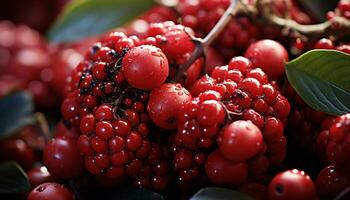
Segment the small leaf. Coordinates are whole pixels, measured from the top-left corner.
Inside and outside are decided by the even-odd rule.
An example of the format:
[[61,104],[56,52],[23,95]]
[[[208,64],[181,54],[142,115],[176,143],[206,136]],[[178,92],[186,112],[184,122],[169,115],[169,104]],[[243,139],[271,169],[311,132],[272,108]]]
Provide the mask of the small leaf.
[[27,177],[25,173],[21,167],[16,163],[12,162],[6,162],[8,163],[1,164],[0,167],[0,194],[7,194],[25,192],[29,191],[30,185]]
[[225,200],[252,200],[254,199],[249,196],[240,192],[228,189],[222,188],[213,187],[209,187],[200,190],[193,196],[192,196],[190,200],[218,200],[216,199]]
[[0,140],[11,136],[16,133],[22,128],[30,124],[33,124],[35,120],[33,114],[34,107],[31,95],[26,92],[21,92],[6,97],[0,100]]
[[51,28],[48,33],[48,40],[55,42],[64,42],[73,41],[88,36],[100,34],[108,30],[122,25],[149,8],[153,5],[153,0],[75,0],[67,6]]
[[115,188],[107,190],[97,190],[92,191],[91,198],[92,199],[114,200],[126,200],[124,199],[133,200],[164,200],[163,196],[157,193],[153,192],[149,190],[132,187],[118,187],[120,188]]
[[286,64],[286,73],[289,81],[297,92],[308,105],[316,110],[335,115],[345,114],[350,112],[350,55],[338,51],[330,50],[313,50],[304,54],[298,58]]
[[338,2],[338,0],[299,0],[299,3],[305,7],[305,11],[306,10],[311,13],[313,17],[314,17],[320,22],[326,20],[326,13],[335,9]]

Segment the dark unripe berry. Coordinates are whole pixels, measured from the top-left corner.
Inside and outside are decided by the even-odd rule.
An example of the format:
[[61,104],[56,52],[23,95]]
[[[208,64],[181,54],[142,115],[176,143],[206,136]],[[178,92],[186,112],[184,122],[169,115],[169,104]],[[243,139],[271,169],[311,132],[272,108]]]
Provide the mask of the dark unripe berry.
[[220,151],[224,157],[232,161],[239,162],[243,162],[251,158],[258,153],[260,149],[263,142],[263,137],[261,132],[259,128],[250,121],[246,121],[240,120],[241,121],[236,121],[232,123],[227,127],[224,130],[219,140],[219,147]]
[[233,162],[224,158],[218,150],[216,150],[209,155],[207,160],[205,164],[205,170],[207,175],[212,182],[218,185],[237,186],[245,182],[246,179],[248,175],[248,168],[246,164],[247,163],[239,162]]
[[293,170],[289,170],[278,174],[274,177],[269,185],[268,191],[268,195],[270,200],[316,200],[317,198],[315,187],[313,182],[310,177],[303,172],[295,169]]
[[191,94],[184,88],[179,84],[175,84],[167,83],[158,88],[154,89],[151,93],[149,101],[147,107],[147,109],[151,118],[154,123],[162,128],[169,129],[175,129],[177,126],[177,117],[179,108],[183,102],[187,102],[192,100]]
[[27,200],[72,200],[74,199],[72,194],[71,193],[65,186],[55,183],[45,183],[38,186],[30,192],[29,196],[28,196]]
[[254,68],[260,68],[267,74],[269,78],[276,80],[282,77],[284,70],[284,63],[288,61],[288,54],[285,48],[279,43],[275,41],[271,40],[260,40],[250,45],[245,53],[245,57],[249,58],[252,63]]
[[162,51],[158,48],[153,46],[147,45],[141,45],[143,46],[136,47],[132,49],[127,53],[123,59],[122,64],[122,70],[127,81],[130,85],[136,88],[146,90],[150,90],[160,86],[160,85],[164,83],[168,76],[169,72],[169,66],[168,61],[166,57]]
[[79,176],[83,174],[85,170],[84,165],[84,161],[83,157],[79,153],[75,140],[66,138],[54,138],[48,143],[44,150],[43,159],[45,165],[48,169],[52,175],[60,179],[68,179],[73,178]]

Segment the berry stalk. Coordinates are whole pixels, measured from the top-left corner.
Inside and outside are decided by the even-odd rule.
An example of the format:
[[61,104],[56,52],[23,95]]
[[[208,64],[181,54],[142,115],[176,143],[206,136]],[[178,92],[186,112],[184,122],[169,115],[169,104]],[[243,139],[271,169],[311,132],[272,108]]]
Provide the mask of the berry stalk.
[[205,56],[205,49],[210,46],[213,42],[220,34],[224,29],[226,26],[235,15],[235,13],[239,10],[237,4],[237,0],[232,0],[230,5],[218,22],[215,26],[204,39],[198,38],[192,38],[196,45],[196,46],[191,56],[187,62],[179,67],[179,69],[176,75],[173,80],[173,82],[178,82],[183,76],[183,75],[188,69],[197,59]]

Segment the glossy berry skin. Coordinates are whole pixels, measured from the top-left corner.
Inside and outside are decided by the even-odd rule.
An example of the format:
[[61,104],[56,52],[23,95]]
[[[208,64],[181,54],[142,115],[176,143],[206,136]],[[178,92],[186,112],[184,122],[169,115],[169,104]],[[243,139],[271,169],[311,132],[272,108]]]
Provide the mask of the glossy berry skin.
[[57,183],[53,183],[49,182],[48,183],[44,183],[38,186],[30,192],[29,196],[28,196],[27,200],[72,200],[74,199],[72,193],[64,186]]
[[50,141],[47,145],[44,150],[43,158],[43,162],[50,172],[55,177],[63,180],[77,177],[83,174],[85,170],[83,157],[80,155],[76,145],[76,141],[72,139],[64,138],[55,138],[50,140]]
[[1,156],[0,160],[3,161],[8,161],[10,160],[18,162],[23,168],[28,169],[32,167],[36,160],[34,151],[23,139],[17,138],[9,138],[11,139],[4,140],[0,142],[0,152],[2,156]]
[[223,157],[221,153],[217,150],[216,150],[210,154],[205,164],[205,169],[206,173],[209,178],[213,183],[218,185],[233,186],[237,186],[243,183],[246,179],[248,175],[248,170],[247,165],[243,162],[233,162]]
[[192,100],[191,94],[184,88],[179,84],[166,83],[159,87],[155,89],[151,92],[149,101],[147,106],[147,110],[153,122],[158,126],[165,129],[177,129],[177,117],[179,108],[183,102],[187,102]]
[[158,48],[153,46],[147,45],[141,45],[143,46],[136,47],[127,52],[122,62],[122,70],[127,81],[130,85],[136,88],[146,90],[150,90],[160,86],[160,85],[164,83],[169,73],[169,66],[168,61],[166,57],[162,51]]
[[268,196],[270,200],[317,200],[316,190],[313,182],[310,177],[303,172],[295,169],[294,170],[290,170],[277,174],[272,180],[269,185],[268,192]]
[[329,129],[323,131],[319,134],[317,144],[318,144],[318,148],[322,155],[320,156],[325,156],[330,163],[341,166],[343,165],[347,165],[350,160],[349,156],[350,148],[350,125],[349,127],[350,119],[350,114],[345,114],[341,116],[336,118],[331,124]]
[[271,40],[261,40],[254,43],[249,46],[245,53],[245,57],[249,58],[252,63],[254,68],[259,67],[266,73],[270,79],[277,80],[281,78],[284,73],[284,63],[288,61],[288,54],[285,48],[279,43],[275,41]]
[[239,120],[232,123],[225,128],[222,134],[219,139],[219,148],[221,153],[225,158],[235,162],[242,162],[246,161],[256,155],[260,149],[262,145],[263,141],[263,137],[261,132],[259,128],[250,121]]
[[41,184],[46,182],[50,182],[55,181],[55,178],[53,177],[45,166],[38,166],[34,167],[28,171],[26,173],[28,177],[31,188],[34,188]]
[[321,198],[322,199],[332,199],[334,198],[350,185],[350,180],[347,174],[346,170],[340,168],[333,165],[330,165],[321,170],[321,171],[318,175],[315,183],[317,190],[318,194]]
[[73,128],[69,129],[65,126],[63,122],[59,122],[56,126],[54,134],[56,138],[61,137],[66,138],[77,139],[79,136],[79,131],[77,129]]
[[318,40],[314,46],[315,49],[335,49],[335,47],[333,43],[330,39],[325,38],[321,38],[323,39]]

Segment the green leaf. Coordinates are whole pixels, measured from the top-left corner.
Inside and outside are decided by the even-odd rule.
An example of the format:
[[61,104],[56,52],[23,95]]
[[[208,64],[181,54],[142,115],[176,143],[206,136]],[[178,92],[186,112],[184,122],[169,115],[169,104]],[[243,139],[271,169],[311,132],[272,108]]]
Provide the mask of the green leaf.
[[34,107],[31,95],[26,92],[20,92],[6,97],[0,100],[0,140],[11,136],[15,134],[22,128],[30,124],[33,124],[35,120],[33,114]]
[[350,55],[334,50],[313,50],[306,53],[294,60],[286,64],[286,73],[289,81],[297,92],[308,105],[316,110],[335,115],[345,114],[350,112]]
[[325,18],[328,11],[331,11],[335,9],[338,2],[338,0],[299,0],[299,3],[304,6],[306,11],[310,12],[315,19],[320,22],[326,20],[326,18]]
[[25,173],[21,167],[16,163],[12,162],[6,162],[8,163],[1,164],[0,167],[0,194],[7,194],[25,192],[29,191],[30,185],[27,177]]
[[240,192],[228,189],[222,188],[213,187],[209,187],[200,190],[193,196],[192,196],[190,200],[218,200],[216,199],[225,200],[252,200],[254,199],[249,196]]
[[150,8],[153,4],[153,0],[76,0],[69,3],[48,32],[48,40],[55,42],[63,42],[74,41],[87,36],[96,35],[104,32],[108,30],[122,25],[143,12]]

